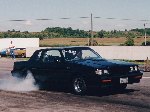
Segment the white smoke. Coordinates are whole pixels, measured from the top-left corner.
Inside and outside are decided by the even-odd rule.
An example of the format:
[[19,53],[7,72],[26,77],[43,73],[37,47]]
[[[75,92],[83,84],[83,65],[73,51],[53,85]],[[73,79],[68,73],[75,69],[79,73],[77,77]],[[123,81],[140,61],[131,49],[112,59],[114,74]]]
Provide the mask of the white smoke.
[[25,79],[21,79],[14,77],[8,78],[10,79],[0,79],[0,90],[11,91],[24,92],[31,91],[35,91],[39,89],[37,85],[35,85],[35,81],[31,73],[28,73],[26,78]]

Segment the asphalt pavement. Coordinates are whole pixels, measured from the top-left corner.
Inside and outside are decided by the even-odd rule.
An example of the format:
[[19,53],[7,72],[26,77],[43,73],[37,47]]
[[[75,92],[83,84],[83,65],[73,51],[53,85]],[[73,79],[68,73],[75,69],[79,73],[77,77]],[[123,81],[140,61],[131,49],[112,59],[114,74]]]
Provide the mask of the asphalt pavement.
[[[5,112],[150,112],[150,72],[144,72],[143,78],[140,83],[129,85],[125,91],[107,91],[97,90],[88,94],[84,96],[80,96],[69,93],[70,92],[56,90],[54,91],[43,91],[39,90],[21,91],[9,90],[9,86],[14,87],[12,86],[19,87],[15,85],[7,85],[7,90],[0,89],[0,111]],[[1,58],[0,61],[0,85],[2,80],[4,83],[4,79],[8,81],[12,78],[11,75],[10,71],[11,71],[13,67],[13,63],[18,60],[13,60],[5,58]],[[24,85],[28,84],[25,82],[23,86],[20,82],[18,84],[20,88],[29,88],[29,85],[25,86]]]

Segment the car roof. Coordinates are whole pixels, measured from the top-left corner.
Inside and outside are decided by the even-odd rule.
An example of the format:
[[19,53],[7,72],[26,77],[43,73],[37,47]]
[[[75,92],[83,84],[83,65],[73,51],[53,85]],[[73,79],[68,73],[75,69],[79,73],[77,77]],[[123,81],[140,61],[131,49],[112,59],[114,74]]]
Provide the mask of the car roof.
[[58,47],[46,48],[40,49],[35,51],[34,54],[36,54],[40,52],[45,52],[49,50],[67,50],[72,49],[76,50],[85,49],[83,50],[92,49],[90,47],[84,46],[71,46],[67,47]]
[[68,47],[55,47],[49,48],[41,49],[38,51],[49,50],[61,50],[74,49],[92,49],[90,47],[84,46],[70,46]]
[[25,48],[17,48],[19,47],[15,48],[16,49],[27,49]]
[[67,50],[72,49],[76,49],[76,50],[80,49],[78,50],[83,49],[92,49],[90,47],[82,46],[71,46],[67,47],[58,47],[46,48],[40,49],[35,51],[34,54],[36,54],[42,51],[43,52],[50,50],[66,50],[69,49]]

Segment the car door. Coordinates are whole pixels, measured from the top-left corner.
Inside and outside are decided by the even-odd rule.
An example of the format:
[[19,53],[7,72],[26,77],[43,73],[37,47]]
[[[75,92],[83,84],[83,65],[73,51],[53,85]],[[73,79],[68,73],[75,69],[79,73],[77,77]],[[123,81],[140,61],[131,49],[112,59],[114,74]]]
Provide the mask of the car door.
[[42,50],[38,51],[36,51],[33,55],[28,62],[28,64],[27,69],[31,70],[31,71],[33,75],[36,80],[36,81],[41,80],[42,80],[41,76],[42,76],[41,64],[42,64],[41,60],[42,54]]
[[43,53],[43,56],[41,60],[42,61],[40,69],[40,74],[41,72],[42,76],[47,83],[48,81],[48,83],[53,85],[54,83],[54,85],[57,84],[61,84],[65,81],[66,77],[68,74],[67,70],[65,69],[67,69],[63,60],[63,58],[61,54],[60,50],[50,49],[52,50],[48,50]]

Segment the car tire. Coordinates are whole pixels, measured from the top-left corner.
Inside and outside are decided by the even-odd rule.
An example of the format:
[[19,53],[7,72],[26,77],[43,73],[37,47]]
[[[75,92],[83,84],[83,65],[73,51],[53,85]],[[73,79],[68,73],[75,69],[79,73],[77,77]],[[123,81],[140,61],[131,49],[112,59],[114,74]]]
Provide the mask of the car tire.
[[73,87],[73,92],[78,95],[85,95],[87,91],[87,85],[85,79],[81,77],[77,77],[75,78],[74,78],[72,83]]
[[21,58],[25,58],[26,57],[24,53],[22,55],[21,53]]
[[20,79],[24,79],[26,77],[23,71],[19,70],[21,71],[14,71],[12,72],[12,76]]

